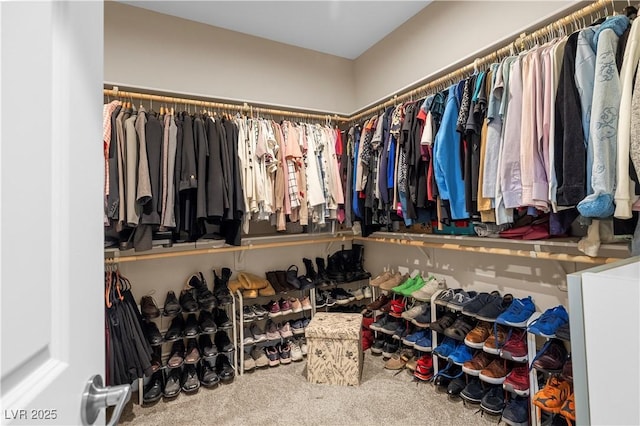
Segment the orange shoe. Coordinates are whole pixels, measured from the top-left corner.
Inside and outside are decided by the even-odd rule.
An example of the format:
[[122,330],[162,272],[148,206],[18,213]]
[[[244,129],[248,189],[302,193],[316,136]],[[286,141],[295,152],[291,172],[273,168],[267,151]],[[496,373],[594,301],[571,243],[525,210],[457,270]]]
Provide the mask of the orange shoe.
[[560,414],[567,420],[571,420],[571,421],[575,422],[576,418],[575,413],[575,400],[574,393],[571,393],[565,402],[560,410]]
[[551,376],[547,381],[546,386],[536,393],[533,398],[533,403],[544,411],[558,414],[569,397],[571,393],[570,383],[556,376]]

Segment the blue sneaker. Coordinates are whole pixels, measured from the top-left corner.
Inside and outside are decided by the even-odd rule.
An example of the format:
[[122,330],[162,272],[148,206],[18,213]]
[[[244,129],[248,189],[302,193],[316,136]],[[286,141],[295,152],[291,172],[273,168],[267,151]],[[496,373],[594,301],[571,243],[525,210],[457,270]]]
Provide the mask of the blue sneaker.
[[432,347],[432,340],[431,331],[425,330],[425,334],[424,337],[419,340],[417,340],[413,346],[415,350],[417,350],[425,352],[431,351]]
[[450,354],[454,352],[458,345],[457,341],[449,337],[445,337],[441,344],[436,347],[433,352],[439,356],[443,358],[448,358]]
[[414,347],[415,343],[423,338],[428,334],[430,338],[430,336],[431,332],[427,330],[420,330],[416,332],[406,336],[402,339],[402,343],[410,347]]
[[516,426],[525,425],[529,425],[529,399],[525,397],[517,397],[511,399],[502,412],[502,420],[509,425]]
[[514,299],[509,308],[496,319],[496,323],[514,327],[525,327],[529,319],[536,309],[532,298],[529,296],[522,299]]
[[546,311],[538,318],[531,323],[528,328],[528,332],[548,338],[553,338],[557,329],[564,324],[569,322],[568,314],[563,305],[559,305]]
[[461,343],[449,356],[448,359],[452,362],[457,365],[461,365],[468,361],[472,359],[473,355],[470,348],[465,345]]

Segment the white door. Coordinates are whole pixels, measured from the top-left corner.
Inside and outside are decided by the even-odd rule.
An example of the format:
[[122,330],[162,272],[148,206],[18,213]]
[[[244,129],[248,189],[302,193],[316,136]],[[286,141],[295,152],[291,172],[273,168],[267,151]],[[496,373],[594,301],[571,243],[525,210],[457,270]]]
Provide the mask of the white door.
[[[0,2],[0,196],[0,255],[1,399],[0,422],[18,424],[81,424],[81,398],[90,376],[105,374],[102,208],[103,174],[102,150],[103,2],[43,2]],[[105,423],[103,409],[97,422]]]

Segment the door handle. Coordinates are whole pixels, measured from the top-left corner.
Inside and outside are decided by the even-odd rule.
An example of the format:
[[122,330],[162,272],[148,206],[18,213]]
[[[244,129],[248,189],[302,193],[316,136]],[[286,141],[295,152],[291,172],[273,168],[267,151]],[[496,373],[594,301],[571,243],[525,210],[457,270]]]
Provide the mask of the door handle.
[[92,425],[96,420],[101,410],[106,407],[115,406],[111,419],[107,426],[113,426],[117,424],[124,408],[125,404],[130,400],[131,394],[131,388],[129,384],[114,386],[104,386],[101,375],[94,375],[87,383],[82,396],[81,415],[83,425]]

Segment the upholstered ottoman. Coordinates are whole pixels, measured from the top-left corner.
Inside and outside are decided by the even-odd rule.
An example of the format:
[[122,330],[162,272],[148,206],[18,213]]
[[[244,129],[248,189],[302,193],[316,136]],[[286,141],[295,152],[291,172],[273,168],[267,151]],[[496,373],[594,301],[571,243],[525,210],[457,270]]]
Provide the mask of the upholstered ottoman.
[[362,314],[346,313],[317,313],[311,321],[305,332],[308,346],[307,365],[307,381],[314,383],[321,383],[339,385],[359,385],[363,363],[363,353],[361,343]]

